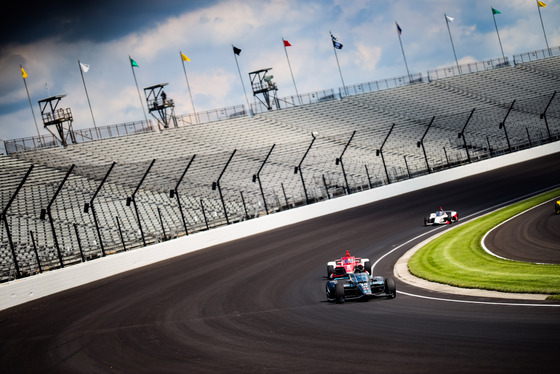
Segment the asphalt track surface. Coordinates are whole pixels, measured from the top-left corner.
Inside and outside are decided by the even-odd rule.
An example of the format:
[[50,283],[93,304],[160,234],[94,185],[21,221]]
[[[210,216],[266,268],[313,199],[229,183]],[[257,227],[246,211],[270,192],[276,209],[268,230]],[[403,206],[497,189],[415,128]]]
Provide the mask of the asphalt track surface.
[[542,263],[560,264],[560,215],[555,215],[554,206],[554,201],[559,200],[557,198],[550,202],[546,203],[528,211],[497,227],[488,234],[485,240],[485,245],[496,255],[506,258],[519,261]]
[[423,217],[430,211],[442,207],[456,210],[464,217],[550,187],[560,183],[560,154],[543,158],[297,224],[185,255],[18,306],[0,312],[0,371],[4,373],[27,372],[96,373],[238,373],[288,372],[471,373],[556,373],[560,364],[560,306],[548,301],[524,301],[457,296],[416,288],[397,281],[398,296],[394,299],[376,299],[365,302],[328,303],[325,299],[326,262],[342,256],[347,249],[356,256],[369,257],[372,263],[403,243],[411,242],[383,258],[374,269],[375,274],[390,276],[397,258],[427,236],[417,237],[432,230],[445,230],[423,226]]

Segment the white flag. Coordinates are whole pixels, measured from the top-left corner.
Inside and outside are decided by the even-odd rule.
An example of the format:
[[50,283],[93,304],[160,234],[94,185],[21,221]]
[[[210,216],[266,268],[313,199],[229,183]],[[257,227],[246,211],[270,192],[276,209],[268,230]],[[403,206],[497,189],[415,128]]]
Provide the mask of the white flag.
[[85,72],[87,73],[90,67],[90,65],[89,64],[85,64],[80,62],[80,65],[84,73]]
[[454,18],[447,16],[446,15],[447,20],[451,22],[455,21],[454,20]]

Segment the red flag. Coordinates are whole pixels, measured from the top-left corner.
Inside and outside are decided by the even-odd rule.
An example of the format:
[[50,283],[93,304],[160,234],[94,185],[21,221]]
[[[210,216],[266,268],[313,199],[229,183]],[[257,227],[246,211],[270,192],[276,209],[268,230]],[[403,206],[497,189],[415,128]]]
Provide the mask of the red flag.
[[292,45],[288,42],[290,41],[284,40],[283,40],[285,48],[286,47],[288,47]]

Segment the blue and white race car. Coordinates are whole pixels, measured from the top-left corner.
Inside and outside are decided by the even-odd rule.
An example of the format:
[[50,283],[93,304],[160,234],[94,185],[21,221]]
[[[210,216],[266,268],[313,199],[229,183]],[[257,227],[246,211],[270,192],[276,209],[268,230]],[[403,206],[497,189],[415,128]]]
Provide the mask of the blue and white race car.
[[349,273],[343,276],[328,281],[326,285],[326,292],[327,300],[333,302],[342,303],[346,300],[355,299],[363,299],[367,300],[376,297],[396,298],[396,286],[395,281],[391,278],[384,278],[380,276],[373,276],[366,272],[357,270],[353,273]]

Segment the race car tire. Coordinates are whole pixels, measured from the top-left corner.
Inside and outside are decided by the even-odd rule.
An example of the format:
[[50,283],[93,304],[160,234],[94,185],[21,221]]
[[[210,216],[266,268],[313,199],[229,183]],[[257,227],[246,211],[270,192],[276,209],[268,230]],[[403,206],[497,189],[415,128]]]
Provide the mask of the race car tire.
[[428,219],[426,216],[424,219],[424,226],[427,226],[428,224]]
[[396,286],[395,282],[393,278],[386,278],[384,282],[385,284],[385,293],[387,294],[387,298],[395,298],[396,296]]
[[327,282],[326,289],[326,297],[328,301],[332,301],[334,299],[332,291],[329,290],[328,284]]
[[335,294],[336,302],[339,303],[344,303],[345,300],[344,285],[342,282],[338,282],[335,287]]
[[371,274],[371,265],[370,261],[365,261],[364,263],[364,267],[367,272]]
[[332,274],[334,270],[334,266],[332,265],[327,265],[327,275],[329,278]]

